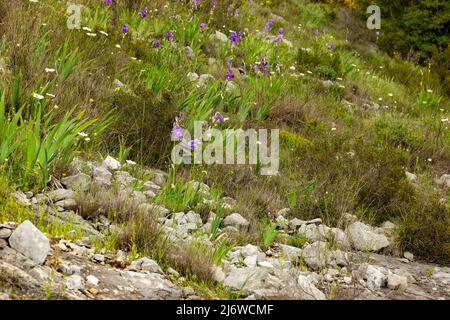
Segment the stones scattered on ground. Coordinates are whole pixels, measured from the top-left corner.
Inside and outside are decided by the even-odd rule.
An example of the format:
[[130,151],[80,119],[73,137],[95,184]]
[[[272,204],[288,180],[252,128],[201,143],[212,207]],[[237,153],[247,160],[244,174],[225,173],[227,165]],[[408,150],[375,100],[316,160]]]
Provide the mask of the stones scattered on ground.
[[100,166],[99,167],[95,167],[93,173],[94,182],[98,185],[104,187],[110,187],[112,183],[112,174],[107,168]]
[[219,41],[223,43],[227,43],[229,41],[227,35],[226,35],[223,33],[219,31],[216,31],[215,34],[211,35],[211,37],[215,40]]
[[378,251],[389,246],[389,242],[385,235],[379,234],[375,232],[374,228],[368,225],[364,224],[360,222],[355,222],[347,228],[346,232],[350,241],[352,245],[356,250],[363,251]]
[[13,199],[20,205],[25,206],[30,206],[31,204],[30,200],[28,198],[24,192],[21,191],[17,191],[12,194]]
[[243,216],[238,213],[232,213],[224,218],[222,222],[222,223],[225,227],[229,226],[234,227],[238,229],[245,230],[249,227],[249,222]]
[[47,193],[46,195],[50,201],[55,202],[56,202],[67,199],[72,199],[74,194],[73,190],[65,189],[56,189]]
[[414,174],[407,171],[405,171],[405,174],[407,179],[410,183],[415,184],[417,183],[417,176]]
[[211,83],[211,82],[215,81],[215,77],[210,74],[203,74],[199,76],[198,81],[197,83],[198,87],[203,88],[207,86],[207,84]]
[[75,190],[86,191],[89,186],[92,180],[92,178],[88,175],[83,173],[79,173],[75,175],[62,178],[60,181],[65,187],[69,189]]
[[403,256],[405,256],[403,257],[410,261],[414,261],[414,255],[412,253],[408,252],[404,252]]
[[[252,244],[232,248],[223,259],[221,267],[215,266],[211,269],[212,279],[232,291],[240,292],[242,299],[326,299],[332,285],[346,290],[356,286],[367,298],[375,294],[386,298],[384,291],[393,291],[396,297],[430,297],[437,290],[441,296],[449,297],[450,270],[441,271],[437,269],[430,276],[423,265],[414,261],[414,256],[408,252],[403,252],[403,257],[396,256],[370,254],[385,259],[364,263],[368,252],[378,252],[388,246],[397,226],[387,220],[378,229],[359,222],[356,216],[345,213],[338,224],[339,228],[329,228],[319,217],[308,221],[289,217],[291,211],[286,208],[268,215],[278,227],[278,241],[264,252],[259,247]],[[196,299],[195,290],[189,287],[179,288],[170,282],[169,278],[181,283],[185,281],[176,269],[168,268],[164,272],[157,262],[146,257],[131,262],[123,251],[113,254],[102,249],[99,253],[92,247],[89,237],[74,242],[58,238],[51,249],[49,241],[29,220],[19,225],[12,223],[0,223],[0,267],[9,272],[18,268],[21,279],[33,279],[34,284],[53,283],[66,295],[78,299],[130,298],[143,299]],[[87,221],[71,210],[76,210],[76,201],[93,184],[101,187],[99,193],[116,186],[120,189],[117,196],[122,201],[130,201],[144,214],[157,214],[163,230],[171,241],[204,241],[207,246],[215,247],[208,237],[215,214],[211,212],[205,224],[199,214],[193,211],[183,212],[173,212],[153,203],[151,199],[160,192],[166,178],[164,173],[154,170],[148,172],[149,181],[140,181],[122,169],[118,161],[109,156],[100,166],[93,163],[83,164],[79,158],[73,165],[75,174],[62,179],[61,183],[66,189],[56,189],[46,193],[38,194],[18,192],[12,195],[16,202],[36,208],[44,208],[50,212],[43,217],[45,221],[55,224],[69,223],[77,228],[69,233],[74,237],[80,233],[102,239],[103,234],[119,228],[106,218],[107,212],[99,210],[95,221]],[[249,228],[250,222],[235,211],[223,219],[218,234],[222,237],[233,236]],[[213,207],[219,205],[230,211],[236,206],[236,200],[226,197],[218,200],[211,197],[209,187],[204,183],[192,181],[189,187],[200,192],[205,201]],[[292,236],[300,237],[302,248],[289,245]],[[52,254],[63,259],[53,266]],[[358,259],[358,254],[366,257]],[[37,245],[38,249],[29,249]]]
[[184,48],[184,52],[187,57],[192,60],[196,57],[194,52],[192,48],[188,46],[187,46],[185,47]]
[[47,237],[33,225],[30,221],[26,220],[16,228],[9,238],[9,243],[11,247],[21,253],[25,256],[29,258],[37,265],[43,264],[49,252],[50,248],[50,243]]
[[301,249],[296,247],[291,246],[282,244],[279,244],[279,248],[280,248],[285,258],[290,261],[299,261],[301,258],[303,253]]
[[187,75],[187,77],[189,80],[190,81],[197,81],[199,79],[199,75],[197,73],[193,72],[189,72]]
[[402,291],[406,289],[408,285],[408,283],[407,278],[403,276],[391,273],[387,277],[387,287],[392,290],[398,290]]
[[436,180],[436,183],[441,186],[448,188],[450,188],[450,174],[443,174],[440,178]]
[[119,161],[108,155],[104,160],[102,163],[103,167],[104,167],[109,170],[112,171],[120,170],[121,169],[121,165]]
[[144,257],[137,260],[133,261],[129,267],[127,268],[131,271],[146,271],[151,273],[155,273],[164,274],[161,268],[154,260]]

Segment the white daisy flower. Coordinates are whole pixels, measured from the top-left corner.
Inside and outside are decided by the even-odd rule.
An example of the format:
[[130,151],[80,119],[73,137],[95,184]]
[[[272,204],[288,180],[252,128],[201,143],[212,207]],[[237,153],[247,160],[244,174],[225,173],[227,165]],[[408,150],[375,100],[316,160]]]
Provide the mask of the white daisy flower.
[[83,132],[79,132],[78,135],[82,137],[86,137],[89,135],[87,134],[86,133],[82,131]]
[[43,100],[44,98],[45,97],[37,93],[35,93],[34,92],[33,97],[39,100]]

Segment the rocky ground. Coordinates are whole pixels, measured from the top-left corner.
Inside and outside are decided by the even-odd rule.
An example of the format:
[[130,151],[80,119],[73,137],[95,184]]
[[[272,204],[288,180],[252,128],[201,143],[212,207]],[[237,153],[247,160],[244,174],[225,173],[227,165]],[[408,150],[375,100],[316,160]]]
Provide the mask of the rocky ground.
[[[127,197],[138,203],[143,212],[157,209],[160,214],[159,222],[170,240],[174,242],[204,241],[209,245],[213,246],[208,237],[214,214],[206,222],[195,212],[173,212],[152,203],[151,199],[160,191],[164,181],[164,175],[156,171],[149,181],[141,181],[142,188],[138,192],[131,186],[137,181],[129,172],[125,171],[115,159],[109,157],[101,164],[74,162],[72,168],[73,175],[61,179],[59,188],[40,194],[17,192],[13,195],[16,202],[23,206],[31,208],[44,219],[60,225],[70,224],[87,235],[79,240],[71,241],[63,237],[48,237],[27,220],[19,224],[13,221],[0,223],[0,299],[204,299],[192,288],[179,286],[181,275],[170,267],[161,268],[154,260],[144,257],[132,261],[124,251],[110,252],[104,249],[96,250],[92,240],[101,241],[117,227],[103,215],[95,221],[85,220],[74,211],[78,204],[73,190],[85,190],[89,184],[97,184],[106,190],[116,183],[120,185]],[[415,261],[414,256],[407,252],[400,254],[395,248],[395,240],[392,234],[395,225],[387,221],[378,229],[358,221],[354,215],[345,216],[342,228],[331,228],[323,224],[320,218],[308,221],[287,218],[290,210],[282,209],[272,218],[277,222],[281,233],[288,237],[300,235],[308,241],[300,248],[276,242],[266,251],[252,244],[233,248],[226,256],[221,267],[215,266],[212,271],[214,280],[229,291],[239,293],[239,298],[250,299],[450,299],[450,268]],[[228,234],[248,228],[249,222],[236,211],[224,218],[218,234]],[[233,199],[223,198],[223,205],[232,210],[234,203]],[[207,199],[209,187],[200,183],[200,189]]]

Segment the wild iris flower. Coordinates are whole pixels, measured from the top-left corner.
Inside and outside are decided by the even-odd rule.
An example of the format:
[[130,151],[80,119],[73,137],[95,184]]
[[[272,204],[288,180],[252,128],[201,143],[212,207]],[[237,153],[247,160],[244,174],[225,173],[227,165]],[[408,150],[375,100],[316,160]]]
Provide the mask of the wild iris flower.
[[173,33],[169,31],[170,32],[167,32],[165,37],[166,41],[170,42],[171,41],[173,40]]
[[218,122],[221,124],[224,122],[224,116],[218,112],[216,112],[215,116]]
[[238,34],[234,31],[233,31],[230,36],[230,43],[231,45],[239,43],[241,39],[239,38]]
[[172,129],[172,133],[173,139],[178,140],[178,141],[183,139],[183,137],[182,128],[178,125],[177,125]]
[[264,28],[265,31],[268,32],[272,26],[273,25],[273,21],[271,18],[266,24]]
[[112,4],[112,0],[104,0],[104,3],[108,5],[111,5]]
[[331,44],[328,44],[327,47],[329,50],[334,50],[335,48],[335,46]]
[[145,9],[141,9],[140,11],[140,15],[141,13],[142,18],[146,18],[147,14],[147,11]]
[[198,148],[200,144],[200,141],[197,139],[193,139],[195,140],[191,140],[190,139],[189,144],[192,150],[194,150]]
[[127,24],[123,24],[122,28],[122,32],[124,33],[128,33],[129,29],[128,25]]
[[152,48],[159,48],[161,46],[160,41],[156,40],[158,41],[155,41],[154,46],[153,44]]
[[202,33],[203,33],[206,27],[206,23],[202,23],[199,25],[201,32]]
[[262,71],[264,73],[269,73],[268,61],[267,60],[264,56],[261,61]]
[[277,43],[282,41],[282,36],[284,32],[284,29],[283,28],[279,28],[278,32],[278,36],[275,38],[274,42],[276,42]]
[[225,76],[227,80],[231,80],[234,79],[235,76],[234,75],[232,70],[230,69],[228,69]]

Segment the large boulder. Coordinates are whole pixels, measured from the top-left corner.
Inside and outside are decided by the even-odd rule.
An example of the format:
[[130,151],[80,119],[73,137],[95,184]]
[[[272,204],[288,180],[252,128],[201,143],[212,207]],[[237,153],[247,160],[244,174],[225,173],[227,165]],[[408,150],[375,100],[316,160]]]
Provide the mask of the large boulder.
[[356,250],[363,251],[378,251],[389,246],[389,242],[385,235],[377,233],[374,228],[368,225],[364,224],[360,222],[354,222],[353,224],[349,225],[346,231],[348,237],[352,245]]
[[9,242],[11,247],[30,259],[37,265],[44,263],[50,249],[50,243],[47,237],[33,225],[30,221],[26,220],[16,228],[9,238]]

